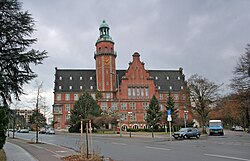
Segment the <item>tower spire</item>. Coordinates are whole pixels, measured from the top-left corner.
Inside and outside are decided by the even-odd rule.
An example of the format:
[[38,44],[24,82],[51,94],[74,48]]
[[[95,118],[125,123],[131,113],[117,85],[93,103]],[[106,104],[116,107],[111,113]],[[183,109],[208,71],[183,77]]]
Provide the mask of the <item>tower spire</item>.
[[99,38],[98,38],[97,42],[104,41],[109,41],[113,42],[113,41],[109,34],[109,29],[110,29],[108,24],[107,24],[105,20],[103,20],[99,28],[100,34]]

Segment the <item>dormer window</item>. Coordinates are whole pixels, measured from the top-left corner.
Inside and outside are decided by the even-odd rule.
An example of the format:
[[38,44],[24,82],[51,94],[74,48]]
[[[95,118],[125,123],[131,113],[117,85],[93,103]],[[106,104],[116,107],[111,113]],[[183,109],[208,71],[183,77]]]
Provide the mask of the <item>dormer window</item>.
[[58,89],[61,90],[62,88],[62,86],[59,86]]
[[82,76],[80,76],[80,80],[82,80]]
[[70,76],[69,79],[72,80],[72,76]]
[[94,77],[90,77],[90,80],[94,79],[92,78]]
[[72,86],[69,86],[69,89],[72,90]]
[[169,86],[169,89],[172,90],[172,86]]
[[158,80],[158,77],[156,75],[155,80]]
[[179,75],[177,79],[180,80],[180,79]]
[[61,77],[60,75],[59,80],[62,80],[62,76]]
[[167,76],[166,79],[169,80],[169,76]]
[[161,89],[159,85],[158,88],[159,89]]

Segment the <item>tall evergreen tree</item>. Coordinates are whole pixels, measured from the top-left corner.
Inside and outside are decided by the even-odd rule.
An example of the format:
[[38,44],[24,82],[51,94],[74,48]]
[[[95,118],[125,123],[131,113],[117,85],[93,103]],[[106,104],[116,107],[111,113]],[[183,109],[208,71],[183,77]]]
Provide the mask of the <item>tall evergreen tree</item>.
[[88,92],[84,92],[77,102],[75,103],[74,107],[71,111],[70,122],[71,124],[79,127],[79,126],[81,119],[91,119],[91,118],[96,116],[100,116],[100,108],[98,104],[97,106],[97,103]]
[[160,107],[159,102],[155,96],[154,94],[150,101],[149,108],[147,110],[147,115],[146,119],[145,119],[148,125],[152,130],[152,137],[154,137],[154,129],[161,120],[162,112],[160,111]]
[[[31,45],[35,43],[38,40],[34,38],[30,38],[35,29],[34,28],[35,23],[33,19],[30,14],[26,11],[21,11],[22,4],[16,0],[1,0],[0,3],[0,67],[0,104],[4,104],[0,108],[3,110],[8,111],[8,106],[12,101],[12,96],[13,94],[15,99],[19,99],[19,97],[23,92],[23,85],[27,83],[31,80],[37,76],[30,67],[30,63],[36,65],[41,64],[43,60],[48,56],[45,50],[41,52],[37,50],[31,49]],[[4,121],[4,125],[0,126],[0,130],[1,132],[6,128],[2,128],[7,126],[8,122]],[[1,135],[0,138],[0,144],[4,144],[6,138]],[[3,112],[1,117],[5,118],[4,114],[7,114],[7,112]]]
[[175,121],[176,120],[178,111],[176,110],[179,110],[175,107],[175,103],[172,97],[171,98],[171,94],[169,91],[168,96],[166,104],[166,110],[170,110],[171,114],[171,116],[174,123]]

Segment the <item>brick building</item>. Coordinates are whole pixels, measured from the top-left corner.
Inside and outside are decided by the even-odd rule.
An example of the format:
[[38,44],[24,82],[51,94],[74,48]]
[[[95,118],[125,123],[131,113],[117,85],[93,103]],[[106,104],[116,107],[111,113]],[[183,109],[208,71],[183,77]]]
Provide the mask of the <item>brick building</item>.
[[[100,35],[95,45],[97,50],[94,53],[94,57],[96,64],[96,69],[89,70],[61,69],[55,68],[55,75],[54,98],[53,112],[56,129],[68,129],[67,121],[70,119],[70,108],[71,110],[76,102],[84,90],[90,93],[95,100],[97,92],[102,94],[102,98],[97,100],[101,109],[106,111],[115,113],[120,112],[122,120],[122,128],[146,128],[145,115],[146,117],[146,110],[153,95],[159,100],[162,112],[165,110],[166,101],[169,91],[175,102],[175,106],[178,107],[178,117],[183,118],[184,116],[184,111],[190,107],[186,102],[187,97],[183,92],[186,86],[185,78],[182,67],[176,70],[146,70],[143,63],[140,59],[140,55],[137,51],[132,55],[132,59],[127,70],[116,70],[116,62],[117,54],[114,48],[114,42],[109,34],[109,26],[104,20],[99,27]],[[192,120],[191,112],[187,115],[189,120]]]

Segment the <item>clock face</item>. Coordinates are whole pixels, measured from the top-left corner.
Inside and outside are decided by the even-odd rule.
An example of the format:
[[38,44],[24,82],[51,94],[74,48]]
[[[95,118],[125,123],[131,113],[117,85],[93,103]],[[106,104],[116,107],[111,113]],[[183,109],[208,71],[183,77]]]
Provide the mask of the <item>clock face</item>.
[[109,65],[110,59],[109,57],[105,57],[104,61],[105,65]]

